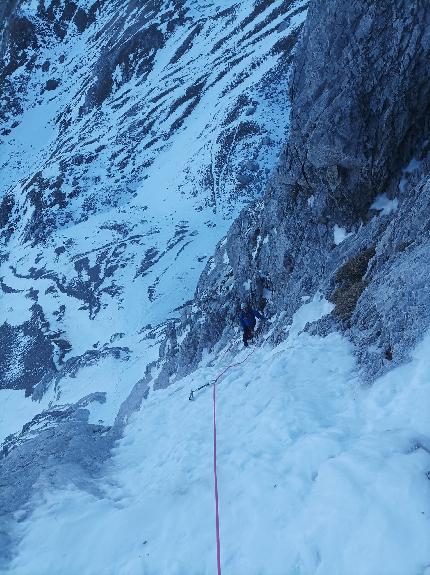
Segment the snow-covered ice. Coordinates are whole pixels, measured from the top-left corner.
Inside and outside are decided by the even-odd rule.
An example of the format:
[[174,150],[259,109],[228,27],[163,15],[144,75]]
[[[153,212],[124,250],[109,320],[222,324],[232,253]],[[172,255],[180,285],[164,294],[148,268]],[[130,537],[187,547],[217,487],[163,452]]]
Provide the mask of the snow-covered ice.
[[[1,194],[14,193],[19,220],[7,247],[9,259],[2,260],[2,308],[12,329],[32,318],[33,290],[53,333],[71,345],[62,361],[55,355],[56,376],[30,399],[22,390],[0,389],[0,438],[16,433],[37,414],[77,403],[90,393],[107,399],[86,404],[90,423],[112,426],[122,404],[156,356],[166,319],[178,317],[181,306],[191,298],[203,266],[216,267],[210,255],[240,209],[263,191],[266,173],[273,168],[288,131],[288,77],[277,44],[289,33],[295,33],[306,17],[306,1],[259,3],[253,19],[246,2],[189,0],[186,21],[166,41],[144,83],[136,74],[126,81],[120,66],[112,74],[114,93],[98,107],[80,114],[112,17],[135,18],[118,4],[99,11],[99,33],[90,28],[75,37],[72,27],[64,41],[43,46],[23,97],[23,114],[0,148]],[[218,389],[218,461],[223,572],[239,575],[430,575],[429,500],[430,333],[417,348],[409,364],[393,370],[369,388],[362,385],[349,342],[338,333],[322,338],[301,332],[306,323],[330,312],[332,306],[324,300],[303,295],[304,305],[296,314],[285,341],[273,349],[264,341],[243,364],[227,372]],[[227,366],[248,358],[238,342],[232,350],[207,356],[195,373],[164,390],[151,391],[139,411],[133,414],[102,475],[55,490],[43,474],[34,486],[34,499],[15,514],[16,556],[4,575],[199,575],[216,572],[212,459],[212,410],[210,389],[188,402],[189,390],[211,380]],[[64,177],[60,189],[68,198],[67,211],[54,206],[50,214],[59,219],[41,244],[23,240],[34,212],[24,187],[38,171],[47,186]],[[103,355],[75,370],[64,369],[64,361],[117,347],[118,355]],[[14,375],[24,369],[21,354],[28,342],[22,336],[11,357],[9,371]],[[385,215],[397,210],[397,201],[380,195],[371,207]],[[256,166],[262,168],[254,187],[237,187],[237,173],[244,168],[244,183]],[[198,31],[176,67],[174,55],[195,24]],[[62,81],[55,93],[40,90],[61,69]],[[203,86],[188,116],[185,96],[202,82]],[[420,165],[415,159],[404,169],[400,192]],[[22,13],[32,19],[40,3],[32,0],[22,3]],[[334,242],[338,245],[351,234],[335,225]],[[259,236],[253,256],[270,240]],[[70,129],[61,132],[59,118],[70,121]],[[156,114],[156,129],[143,129]],[[52,62],[49,72],[42,72],[45,59]],[[79,5],[89,7],[93,0],[80,0]],[[83,188],[75,195],[74,178]],[[226,251],[221,263],[231,264]],[[93,299],[100,308],[93,314]],[[250,291],[250,279],[242,287]]]
[[385,194],[381,195],[377,196],[371,206],[371,209],[379,211],[381,215],[389,215],[397,210],[398,206],[398,198],[391,199]]
[[[389,372],[370,387],[361,384],[349,341],[335,333],[323,338],[302,332],[305,324],[331,311],[331,304],[317,297],[298,310],[285,341],[273,349],[265,342],[243,364],[228,371],[218,387],[218,473],[220,497],[222,572],[252,575],[428,575],[430,562],[430,483],[428,479],[430,440],[430,333],[416,349],[410,362]],[[29,520],[19,524],[20,547],[9,574],[30,575],[59,574],[102,575],[209,574],[216,570],[212,457],[212,396],[209,389],[198,395],[195,402],[188,402],[189,390],[213,379],[225,366],[245,358],[250,351],[237,349],[203,365],[193,374],[164,390],[151,392],[139,411],[133,415],[97,490],[80,491],[75,488],[46,492],[40,484],[38,503]]]

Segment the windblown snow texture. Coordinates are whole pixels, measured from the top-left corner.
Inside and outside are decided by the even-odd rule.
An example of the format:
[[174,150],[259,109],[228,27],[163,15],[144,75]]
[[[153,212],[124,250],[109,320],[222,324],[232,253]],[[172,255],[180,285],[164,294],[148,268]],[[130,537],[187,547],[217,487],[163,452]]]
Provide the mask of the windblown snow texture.
[[[338,333],[323,338],[303,332],[305,324],[329,313],[333,306],[318,295],[299,309],[279,346],[261,345],[246,362],[226,372],[217,389],[218,467],[222,572],[276,575],[409,575],[429,573],[430,543],[429,439],[429,336],[413,351],[413,361],[378,379],[372,387],[362,386],[350,343]],[[250,354],[238,341],[232,349],[225,348],[191,375],[163,390],[151,391],[141,410],[133,415],[95,491],[70,482],[66,487],[45,489],[41,483],[38,505],[29,519],[21,510],[15,535],[22,540],[9,572],[21,575],[44,575],[48,573],[117,575],[137,573],[206,575],[216,572],[211,420],[212,398],[210,389],[196,395],[195,402],[188,402],[188,390],[213,379],[231,363],[242,361]]]

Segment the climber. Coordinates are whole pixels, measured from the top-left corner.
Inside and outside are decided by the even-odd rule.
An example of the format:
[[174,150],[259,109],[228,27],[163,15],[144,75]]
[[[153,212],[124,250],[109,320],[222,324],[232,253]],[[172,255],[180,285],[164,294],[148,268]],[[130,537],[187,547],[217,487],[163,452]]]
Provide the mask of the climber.
[[239,319],[241,325],[243,329],[243,342],[245,347],[248,347],[248,342],[254,338],[254,329],[256,325],[256,318],[263,320],[264,316],[258,311],[253,308],[250,303],[246,304],[242,304]]

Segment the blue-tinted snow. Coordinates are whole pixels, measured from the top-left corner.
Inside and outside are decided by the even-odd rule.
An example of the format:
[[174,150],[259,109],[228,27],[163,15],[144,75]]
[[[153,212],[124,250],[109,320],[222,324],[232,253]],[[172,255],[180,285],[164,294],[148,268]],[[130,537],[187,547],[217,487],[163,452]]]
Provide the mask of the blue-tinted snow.
[[[317,297],[297,311],[286,341],[273,349],[263,344],[245,363],[228,372],[218,387],[218,465],[223,573],[279,575],[399,575],[428,574],[429,559],[430,486],[427,478],[430,392],[430,334],[415,350],[411,362],[390,372],[369,388],[361,386],[349,342],[337,333],[324,338],[301,332],[305,324],[329,312],[332,306]],[[92,575],[138,574],[201,575],[216,572],[212,459],[212,401],[210,389],[198,395],[195,402],[188,402],[189,389],[209,381],[229,364],[245,358],[250,351],[237,348],[220,359],[210,358],[191,376],[164,390],[151,393],[139,412],[133,416],[96,495],[72,487],[46,493],[40,485],[38,504],[30,520],[19,526],[20,546],[10,574],[41,575],[48,573]]]

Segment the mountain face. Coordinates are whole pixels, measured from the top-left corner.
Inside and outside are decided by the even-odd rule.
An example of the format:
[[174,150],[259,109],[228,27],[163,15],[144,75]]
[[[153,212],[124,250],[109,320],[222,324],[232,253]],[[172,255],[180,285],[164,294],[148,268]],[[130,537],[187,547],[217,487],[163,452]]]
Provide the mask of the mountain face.
[[[261,193],[268,171],[272,168],[287,127],[288,103],[285,95],[292,49],[303,15],[304,3],[279,2],[257,3],[251,12],[239,4],[211,4],[202,8],[196,3],[145,3],[141,8],[132,3],[19,2],[5,5],[3,34],[1,163],[2,167],[2,276],[4,294],[20,294],[29,301],[22,315],[1,327],[2,365],[6,386],[31,391],[47,373],[51,379],[67,359],[108,346],[112,335],[129,331],[129,301],[139,328],[156,325],[192,296],[192,286],[213,246],[242,205]],[[96,325],[112,321],[116,326],[101,335]],[[27,340],[25,352],[17,357],[17,341]],[[17,360],[23,369],[13,369]],[[172,275],[178,284],[172,289]],[[71,333],[79,323],[78,333]]]
[[[176,0],[137,2],[133,0],[5,0],[0,7],[0,286],[1,290],[0,361],[1,448],[0,471],[0,572],[13,574],[80,573],[212,573],[212,540],[207,542],[210,486],[205,467],[210,449],[207,402],[188,412],[188,390],[209,382],[231,364],[242,367],[225,382],[232,400],[224,399],[224,471],[234,489],[223,482],[227,565],[235,572],[287,573],[347,573],[371,542],[373,546],[362,574],[384,573],[378,560],[380,533],[387,534],[385,575],[427,573],[430,554],[423,535],[428,527],[428,419],[426,415],[429,338],[418,347],[430,325],[428,308],[430,211],[429,110],[430,9],[424,1],[292,0]],[[251,359],[239,348],[238,306],[247,301],[265,314],[261,339]],[[408,556],[398,556],[398,534],[385,525],[405,519]],[[352,517],[354,535],[342,544],[342,562],[332,540],[349,530]],[[85,544],[67,545],[68,534],[85,532]],[[280,547],[289,551],[280,563],[270,564]],[[236,540],[252,551],[247,557],[233,546]],[[363,385],[376,382],[369,395],[360,395]],[[269,536],[261,537],[260,517]],[[412,504],[404,493],[417,493]]]
[[19,0],[0,3],[0,84],[1,88],[0,129],[0,277],[2,318],[0,328],[0,400],[2,404],[2,503],[1,558],[7,562],[13,552],[13,513],[26,506],[42,476],[53,486],[71,480],[85,489],[107,459],[128,415],[139,406],[149,389],[144,367],[156,360],[171,328],[166,319],[178,323],[183,305],[192,299],[196,283],[211,253],[243,206],[263,193],[269,172],[273,169],[289,130],[289,85],[292,53],[306,15],[307,2],[283,0],[250,2],[178,0],[157,2],[64,0]]
[[322,334],[341,329],[354,343],[357,356],[368,381],[403,362],[429,326],[428,295],[429,206],[428,149],[430,87],[428,66],[430,45],[429,24],[430,12],[424,2],[339,2],[312,2],[296,56],[290,92],[292,103],[290,136],[263,199],[258,199],[241,213],[200,278],[193,307],[180,329],[188,333],[181,347],[173,352],[159,379],[159,385],[165,385],[171,376],[187,373],[201,357],[207,345],[230,339],[239,303],[249,299],[278,323],[278,331],[272,341],[281,340],[292,315],[306,299],[321,291],[335,305],[332,314],[307,329]]

